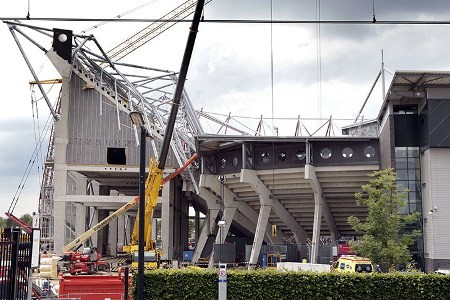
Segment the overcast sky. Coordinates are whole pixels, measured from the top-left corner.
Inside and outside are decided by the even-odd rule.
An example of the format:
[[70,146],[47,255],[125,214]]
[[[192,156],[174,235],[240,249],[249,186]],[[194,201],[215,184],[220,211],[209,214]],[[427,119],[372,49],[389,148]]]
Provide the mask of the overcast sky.
[[[382,48],[386,68],[390,70],[450,70],[450,61],[448,57],[450,25],[390,25],[370,24],[364,25],[320,24],[320,41],[317,24],[272,24],[272,39],[270,24],[247,24],[201,23],[185,87],[195,108],[214,113],[255,118],[251,119],[237,119],[256,130],[257,119],[262,115],[267,119],[267,125],[278,127],[280,135],[294,134],[297,115],[301,115],[309,131],[314,132],[324,121],[306,119],[328,118],[332,115],[338,125],[348,125],[357,114],[380,68]],[[32,108],[31,98],[41,99],[39,91],[33,94],[28,83],[32,76],[6,25],[0,24],[1,56],[0,84],[3,98],[3,107],[0,111],[0,213],[6,212],[13,199],[35,148],[38,131],[43,129],[50,113],[43,100],[36,101],[38,110]],[[257,0],[214,0],[205,7],[205,19],[270,20],[273,6],[273,20],[317,20],[319,16],[317,8],[320,3],[320,20],[373,20],[373,0]],[[28,12],[28,3],[31,18],[57,17],[80,18],[111,18],[146,3],[145,7],[122,18],[142,18],[157,19],[184,1],[177,0],[130,1],[91,1],[81,0],[70,2],[20,0],[0,3],[0,18],[24,18]],[[125,58],[124,62],[178,71],[186,43],[189,23],[180,23]],[[450,0],[374,0],[376,20],[449,21]],[[16,216],[37,211],[43,159],[48,145],[44,145],[27,179],[15,210]],[[87,33],[94,35],[106,51],[149,24],[147,23],[107,23]],[[46,57],[29,44],[25,49],[40,79],[50,79],[59,77]],[[100,22],[56,22],[28,21],[27,24],[45,27],[70,29],[78,33]],[[375,118],[382,102],[381,87],[379,83],[363,111],[364,119]],[[53,90],[51,101],[55,101],[59,87],[44,86]],[[388,73],[386,85],[390,84],[391,77]],[[290,118],[286,122],[279,118]]]

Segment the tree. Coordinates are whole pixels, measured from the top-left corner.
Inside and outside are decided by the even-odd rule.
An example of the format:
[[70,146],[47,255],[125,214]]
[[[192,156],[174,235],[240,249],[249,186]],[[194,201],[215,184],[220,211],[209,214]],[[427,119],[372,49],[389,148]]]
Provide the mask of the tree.
[[2,217],[0,217],[0,228],[6,228],[6,219]]
[[32,216],[29,214],[25,214],[21,216],[20,219],[22,221],[30,225],[31,226],[32,226],[32,222],[33,220]]
[[189,219],[188,222],[189,222],[188,225],[188,235],[189,239],[195,238],[195,230],[196,232],[195,224],[195,220],[191,219]]
[[368,184],[362,186],[363,193],[355,193],[356,202],[358,206],[367,206],[368,210],[368,217],[364,222],[354,216],[348,217],[348,222],[354,230],[363,234],[359,240],[351,241],[350,244],[353,250],[360,255],[370,258],[373,263],[380,265],[381,269],[385,271],[398,268],[399,264],[406,263],[411,260],[411,255],[407,247],[414,243],[414,239],[421,234],[420,230],[413,230],[410,232],[406,232],[406,225],[415,223],[419,218],[420,214],[416,212],[406,215],[401,215],[398,209],[406,205],[406,196],[407,190],[399,191],[396,182],[396,173],[391,168],[379,171],[376,171],[368,176],[372,177]]

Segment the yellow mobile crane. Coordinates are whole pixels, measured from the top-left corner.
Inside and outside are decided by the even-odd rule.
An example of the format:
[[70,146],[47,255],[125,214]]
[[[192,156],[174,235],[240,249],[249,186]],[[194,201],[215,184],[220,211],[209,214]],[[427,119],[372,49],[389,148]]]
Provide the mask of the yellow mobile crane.
[[[100,230],[112,221],[136,205],[139,201],[139,197],[136,197],[130,201],[111,214],[106,218],[101,221],[69,243],[63,249],[64,254],[68,254],[75,251],[88,239],[96,232]],[[197,158],[196,152],[183,166],[162,180],[159,184],[162,186],[183,171]],[[133,234],[132,241],[136,241],[137,230],[136,225],[133,230]],[[151,199],[150,194],[145,196],[145,200],[147,201]],[[151,237],[151,223],[150,225],[150,235]],[[149,174],[148,181],[151,179]],[[151,215],[148,216],[151,218]]]
[[[145,268],[158,268],[159,266],[160,260],[164,253],[162,247],[156,243],[156,240],[151,240],[153,212],[156,205],[161,184],[160,184],[162,177],[162,173],[157,171],[157,163],[154,159],[150,161],[149,173],[145,185],[145,205],[144,238],[144,256]],[[123,246],[123,251],[132,254],[132,268],[138,268],[139,240],[139,213],[136,218],[131,237],[131,241],[130,245]]]
[[[185,50],[180,70],[169,117],[167,123],[159,158],[159,162],[152,160],[150,164],[149,173],[145,185],[145,213],[142,212],[140,205],[138,217],[136,219],[131,241],[130,245],[124,247],[124,251],[130,253],[133,259],[132,266],[139,268],[139,273],[143,272],[143,268],[158,267],[163,252],[161,248],[156,246],[156,241],[151,239],[153,212],[157,202],[163,173],[175,124],[177,114],[192,53],[198,28],[200,21],[205,0],[198,0],[196,6]],[[145,127],[141,125],[141,137],[144,141],[142,148],[145,144]],[[144,158],[145,151],[141,151],[141,162]],[[144,266],[138,264],[144,261]],[[138,230],[142,226],[145,230]],[[141,196],[144,191],[140,191]]]

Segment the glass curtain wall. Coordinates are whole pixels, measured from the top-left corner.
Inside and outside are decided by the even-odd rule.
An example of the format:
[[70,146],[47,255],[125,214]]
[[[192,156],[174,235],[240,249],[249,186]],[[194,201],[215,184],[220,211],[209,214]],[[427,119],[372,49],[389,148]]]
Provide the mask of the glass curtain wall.
[[[395,147],[395,157],[397,177],[397,185],[399,190],[408,189],[407,193],[406,206],[400,209],[402,214],[407,214],[415,212],[419,212],[422,216],[421,176],[420,171],[420,154],[419,147]],[[417,268],[424,269],[423,246],[423,235],[416,239],[416,242],[411,246],[410,250],[414,260],[417,264]],[[422,219],[416,223],[418,224],[409,225],[407,230],[417,229],[422,230]]]

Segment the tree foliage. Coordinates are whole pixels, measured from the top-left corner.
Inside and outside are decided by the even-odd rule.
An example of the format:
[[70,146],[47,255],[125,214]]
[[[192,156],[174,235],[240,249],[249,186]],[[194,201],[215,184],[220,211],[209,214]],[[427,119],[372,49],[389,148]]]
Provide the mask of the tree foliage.
[[359,240],[350,243],[353,250],[360,255],[370,258],[372,262],[379,265],[384,270],[397,268],[399,264],[406,263],[411,260],[411,255],[407,247],[414,243],[414,239],[422,233],[418,230],[414,230],[410,232],[406,232],[406,225],[415,223],[419,218],[420,214],[416,212],[406,215],[401,215],[399,209],[406,205],[406,196],[407,190],[399,191],[396,182],[396,173],[391,168],[379,171],[376,171],[369,175],[372,177],[368,184],[362,186],[363,193],[355,193],[356,203],[360,206],[367,206],[368,210],[368,216],[365,222],[352,215],[348,218],[348,222],[352,227],[356,231],[363,234]]
[[31,227],[33,219],[31,215],[29,214],[25,214],[21,216],[20,219],[22,221],[30,225]]

